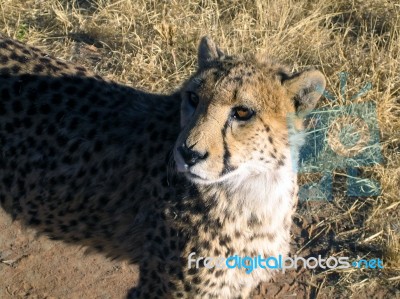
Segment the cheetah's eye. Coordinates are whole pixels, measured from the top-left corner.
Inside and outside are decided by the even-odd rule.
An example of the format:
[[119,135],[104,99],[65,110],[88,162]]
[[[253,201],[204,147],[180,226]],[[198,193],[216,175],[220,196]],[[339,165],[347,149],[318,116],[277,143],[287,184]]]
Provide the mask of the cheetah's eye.
[[192,92],[189,92],[187,93],[189,102],[191,106],[195,108],[197,107],[199,103],[199,99],[198,95]]
[[241,107],[237,107],[233,108],[233,117],[238,120],[241,121],[246,121],[253,117],[255,113],[254,111],[248,108],[240,106]]

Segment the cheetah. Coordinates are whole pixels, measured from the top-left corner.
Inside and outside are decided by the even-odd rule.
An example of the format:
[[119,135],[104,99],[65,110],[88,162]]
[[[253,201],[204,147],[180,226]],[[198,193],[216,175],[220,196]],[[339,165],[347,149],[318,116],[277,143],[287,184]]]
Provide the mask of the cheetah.
[[[230,56],[221,51],[208,36],[200,40],[198,52],[198,69],[177,91],[169,95],[150,94],[103,78],[81,66],[50,57],[40,50],[7,38],[0,38],[0,202],[5,211],[26,225],[51,238],[85,246],[111,257],[139,264],[140,276],[138,284],[126,295],[130,298],[248,298],[255,287],[273,276],[273,270],[258,268],[249,273],[245,268],[210,267],[196,258],[240,256],[284,256],[288,253],[292,216],[297,200],[296,157],[303,142],[302,119],[317,103],[325,86],[325,79],[321,72],[311,69],[293,75],[285,67],[262,56],[252,55]],[[288,114],[294,118],[293,125],[288,126]]]

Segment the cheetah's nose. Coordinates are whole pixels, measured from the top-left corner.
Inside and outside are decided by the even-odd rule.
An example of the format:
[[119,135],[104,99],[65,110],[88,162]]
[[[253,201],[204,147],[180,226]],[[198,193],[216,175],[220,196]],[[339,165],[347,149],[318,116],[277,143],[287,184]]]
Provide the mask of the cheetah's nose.
[[208,155],[208,153],[202,154],[192,149],[194,145],[189,147],[184,143],[179,147],[178,146],[178,151],[182,157],[186,165],[190,166],[189,167],[194,165],[200,161],[200,160],[204,160]]

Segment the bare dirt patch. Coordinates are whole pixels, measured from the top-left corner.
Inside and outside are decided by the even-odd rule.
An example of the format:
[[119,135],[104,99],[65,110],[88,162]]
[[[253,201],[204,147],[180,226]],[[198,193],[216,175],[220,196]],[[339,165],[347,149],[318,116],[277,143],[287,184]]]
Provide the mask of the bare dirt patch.
[[98,254],[85,254],[85,250],[76,246],[71,246],[61,242],[49,240],[45,237],[38,237],[34,231],[29,231],[21,227],[18,222],[12,223],[10,217],[0,210],[0,298],[8,299],[15,298],[32,298],[36,299],[48,298],[123,298],[131,287],[135,285],[138,278],[138,271],[136,267],[122,262],[111,261]]

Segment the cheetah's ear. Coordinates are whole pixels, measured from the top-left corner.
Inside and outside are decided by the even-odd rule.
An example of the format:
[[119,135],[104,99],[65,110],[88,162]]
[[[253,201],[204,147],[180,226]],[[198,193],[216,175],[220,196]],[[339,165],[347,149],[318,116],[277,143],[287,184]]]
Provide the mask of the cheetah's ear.
[[201,39],[198,51],[198,64],[199,68],[201,68],[207,66],[211,61],[216,60],[224,56],[224,54],[215,44],[209,36],[205,36]]
[[283,80],[283,85],[287,87],[288,91],[292,96],[295,104],[296,112],[301,113],[307,113],[315,107],[317,103],[324,91],[326,83],[324,75],[320,71],[311,69],[313,70],[307,70],[300,73],[295,74]]

